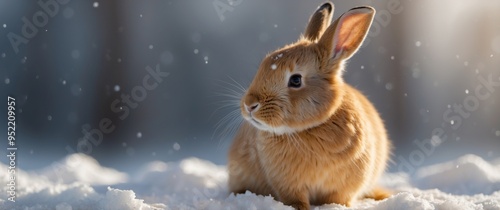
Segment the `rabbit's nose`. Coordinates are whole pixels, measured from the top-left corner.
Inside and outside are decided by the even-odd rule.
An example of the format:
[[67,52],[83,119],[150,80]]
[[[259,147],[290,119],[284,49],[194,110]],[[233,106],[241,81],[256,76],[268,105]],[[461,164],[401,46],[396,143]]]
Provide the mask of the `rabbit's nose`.
[[258,97],[254,94],[251,93],[247,95],[246,96],[243,102],[244,108],[249,113],[250,113],[256,110],[260,106]]
[[259,103],[255,103],[251,105],[246,105],[245,103],[245,106],[246,110],[250,113],[257,109],[259,107]]

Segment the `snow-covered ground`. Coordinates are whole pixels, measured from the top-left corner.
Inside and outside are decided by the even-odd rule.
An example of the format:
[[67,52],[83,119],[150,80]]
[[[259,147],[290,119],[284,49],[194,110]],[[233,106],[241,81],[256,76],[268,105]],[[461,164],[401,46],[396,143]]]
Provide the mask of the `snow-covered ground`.
[[[219,166],[205,160],[191,158],[176,162],[168,163],[157,161],[148,163],[138,169],[136,174],[128,174],[102,166],[94,159],[86,155],[74,154],[41,170],[35,171],[17,170],[16,190],[17,196],[15,204],[7,199],[9,179],[6,172],[8,169],[6,165],[0,163],[0,195],[0,209],[18,209],[43,210],[48,209],[65,210],[88,209],[115,209],[120,210],[157,209],[292,209],[268,196],[262,196],[249,193],[230,196],[226,186],[227,174],[224,166]],[[500,161],[487,162],[475,155],[466,155],[454,161],[421,168],[414,175],[387,173],[381,181],[383,185],[398,191],[398,193],[383,201],[365,200],[360,201],[350,208],[334,204],[319,206],[318,209],[447,209],[451,210],[462,209],[492,209],[500,210]]]

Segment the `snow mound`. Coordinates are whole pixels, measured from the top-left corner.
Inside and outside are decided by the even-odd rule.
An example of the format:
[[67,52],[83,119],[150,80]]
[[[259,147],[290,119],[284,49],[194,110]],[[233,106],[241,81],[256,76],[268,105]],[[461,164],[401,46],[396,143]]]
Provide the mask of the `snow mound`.
[[481,193],[491,194],[495,191],[500,189],[500,167],[492,165],[476,155],[466,155],[456,160],[422,168],[416,173],[415,185],[420,188],[427,189],[437,188],[445,192],[456,194],[465,194],[469,195]]
[[53,163],[53,164],[41,170],[37,173],[41,174],[49,180],[53,182],[67,184],[77,182],[93,185],[109,185],[127,182],[128,178],[127,174],[120,172],[114,169],[103,167],[92,157],[82,154],[77,153],[68,156],[61,161]]
[[[151,205],[145,204],[143,200],[136,199],[135,193],[131,190],[123,190],[113,189],[109,187],[105,197],[99,201],[99,209],[133,209],[148,210],[163,209],[167,207],[163,204],[157,204]],[[119,202],[123,200],[125,202]]]
[[[227,175],[226,168],[201,159],[190,158],[177,162],[166,162],[156,161],[145,164],[137,173],[130,176],[116,170],[100,166],[94,158],[79,154],[74,154],[38,172],[26,172],[21,169],[17,170],[16,203],[7,200],[7,187],[0,187],[0,209],[18,209],[43,210],[47,209],[66,210],[91,209],[117,210],[202,209],[212,210],[227,209],[293,209],[269,196],[256,195],[250,192],[236,195],[229,193],[227,189]],[[406,173],[388,173],[381,179],[381,184],[400,192],[381,202],[366,198],[348,208],[337,204],[326,204],[312,209],[371,209],[375,210],[392,209],[417,209],[434,210],[477,209],[500,210],[500,165],[487,162],[477,156],[467,155],[454,161],[421,168],[413,178]],[[0,185],[7,186],[8,178],[6,173],[0,173]],[[108,187],[102,192],[95,189],[103,185],[116,184],[112,187]],[[7,166],[0,164],[0,170],[6,170]],[[445,192],[458,192],[463,195],[449,194]],[[438,188],[429,190],[420,190],[414,186],[427,189]],[[58,168],[61,172],[53,172]]]

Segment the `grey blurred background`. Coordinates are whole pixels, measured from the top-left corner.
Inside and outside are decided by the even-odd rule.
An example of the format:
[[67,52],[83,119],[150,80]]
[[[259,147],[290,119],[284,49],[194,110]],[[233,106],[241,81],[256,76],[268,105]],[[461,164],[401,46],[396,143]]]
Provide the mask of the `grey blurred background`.
[[[103,141],[86,151],[104,165],[131,172],[148,160],[173,161],[192,156],[208,159],[218,164],[225,164],[232,133],[215,127],[233,108],[220,108],[228,98],[216,96],[236,82],[245,86],[250,83],[262,58],[268,53],[286,44],[296,41],[305,28],[310,15],[323,0],[304,1],[224,0],[135,1],[131,0],[116,1],[59,1],[57,12],[52,6],[50,15],[35,1],[20,1],[0,0],[0,96],[6,101],[7,95],[15,96],[17,104],[17,127],[18,167],[34,170],[67,156],[69,147],[76,151],[79,139],[83,137],[82,128],[86,123],[92,128],[99,128],[100,119],[109,118],[115,127],[113,132],[103,135]],[[362,48],[349,62],[345,75],[346,81],[364,92],[380,111],[394,145],[394,161],[390,171],[398,171],[402,162],[407,161],[416,167],[454,158],[470,152],[489,160],[500,156],[500,86],[483,87],[479,93],[489,95],[478,100],[476,91],[487,79],[500,82],[500,5],[498,1],[466,1],[355,0],[351,1],[335,1],[335,18],[352,7],[368,4],[376,8],[378,13],[367,40]],[[146,67],[155,67],[170,74],[134,108],[128,107],[130,113],[123,120],[119,118],[125,111],[112,110],[113,101],[120,100],[122,94],[130,95],[148,73]],[[33,23],[34,15],[38,20],[37,33],[19,45],[17,54],[9,38],[9,33],[23,36],[23,16]],[[449,112],[458,104],[469,103],[467,113]],[[6,122],[6,102],[0,104],[0,117]],[[424,147],[435,146],[430,153],[414,142],[424,142]],[[7,150],[0,148],[1,161],[5,163]],[[6,128],[0,130],[1,139],[6,139]],[[432,133],[436,128],[443,133]],[[126,105],[120,102],[115,108]],[[41,0],[42,3],[57,1]]]

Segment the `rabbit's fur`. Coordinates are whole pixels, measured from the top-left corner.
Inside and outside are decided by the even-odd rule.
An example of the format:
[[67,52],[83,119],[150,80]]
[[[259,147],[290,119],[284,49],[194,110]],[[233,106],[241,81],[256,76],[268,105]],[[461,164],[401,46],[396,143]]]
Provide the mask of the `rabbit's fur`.
[[[229,151],[229,188],[232,193],[243,193],[248,190],[257,194],[271,195],[285,204],[293,206],[298,209],[309,209],[311,204],[317,205],[335,203],[349,206],[354,200],[364,197],[383,199],[389,196],[388,192],[376,186],[378,179],[385,169],[388,161],[391,147],[383,122],[375,108],[363,94],[342,80],[342,74],[345,62],[357,51],[366,35],[376,12],[370,7],[359,7],[351,9],[330,25],[334,5],[328,2],[318,8],[316,12],[312,15],[304,36],[297,42],[271,53],[264,58],[254,79],[241,101],[241,113],[246,120],[240,128]],[[297,80],[291,81],[291,75],[301,75],[300,87],[295,87]]]

